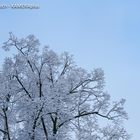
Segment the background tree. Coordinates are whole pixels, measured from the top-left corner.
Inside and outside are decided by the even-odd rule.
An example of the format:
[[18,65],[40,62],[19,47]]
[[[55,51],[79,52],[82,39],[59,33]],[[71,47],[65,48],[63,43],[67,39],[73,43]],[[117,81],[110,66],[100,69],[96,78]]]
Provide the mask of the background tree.
[[0,85],[1,89],[0,93],[1,107],[0,117],[1,121],[0,130],[3,139],[10,140],[12,139],[17,140],[25,139],[23,140],[69,140],[73,139],[82,140],[88,139],[89,140],[126,140],[130,138],[121,124],[124,119],[127,119],[127,114],[124,110],[123,106],[125,102],[124,98],[114,103],[110,102],[110,95],[104,91],[104,74],[103,70],[99,68],[89,72],[84,69],[77,66],[74,62],[72,57],[66,52],[60,55],[57,54],[46,46],[41,53],[39,49],[40,44],[38,39],[36,39],[34,35],[30,35],[25,38],[19,39],[11,33],[9,39],[4,43],[3,48],[7,51],[14,49],[17,53],[11,58],[6,58],[0,76]]

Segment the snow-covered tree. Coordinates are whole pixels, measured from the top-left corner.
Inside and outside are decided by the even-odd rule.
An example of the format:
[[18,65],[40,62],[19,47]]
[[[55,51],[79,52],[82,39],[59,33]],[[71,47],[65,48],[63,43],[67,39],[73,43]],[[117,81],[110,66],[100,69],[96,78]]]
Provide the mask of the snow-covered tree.
[[[13,57],[5,59],[2,70],[0,74],[0,125],[0,138],[4,140],[74,140],[72,139],[81,140],[127,140],[129,137],[125,129],[120,125],[124,119],[127,119],[127,114],[124,110],[123,106],[125,102],[124,98],[115,102],[110,102],[110,95],[104,91],[104,72],[100,67],[90,72],[88,72],[84,69],[77,66],[70,55],[66,52],[60,55],[57,54],[52,50],[47,47],[43,48],[42,53],[39,49],[40,45],[39,41],[34,35],[30,35],[25,38],[19,39],[11,33],[9,39],[4,43],[3,48],[7,51],[14,49],[16,52]],[[103,122],[107,122],[105,124],[103,127]]]

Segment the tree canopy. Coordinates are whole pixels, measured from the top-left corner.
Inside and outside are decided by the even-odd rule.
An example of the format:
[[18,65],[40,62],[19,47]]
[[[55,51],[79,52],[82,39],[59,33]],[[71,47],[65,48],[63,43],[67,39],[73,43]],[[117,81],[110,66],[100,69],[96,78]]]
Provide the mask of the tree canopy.
[[59,55],[55,52],[47,47],[45,46],[40,52],[40,44],[38,39],[34,35],[30,35],[25,38],[17,38],[14,34],[10,33],[9,39],[3,44],[3,48],[5,51],[9,51],[14,48],[17,52],[11,57],[6,57],[4,61],[2,69],[0,73],[0,135],[0,139],[7,140],[83,140],[128,140],[129,136],[122,124],[123,120],[128,118],[123,106],[125,102],[124,98],[119,101],[111,101],[110,96],[104,89],[105,84],[104,79],[104,71],[100,68],[96,68],[90,72],[76,65],[72,56],[65,52]]

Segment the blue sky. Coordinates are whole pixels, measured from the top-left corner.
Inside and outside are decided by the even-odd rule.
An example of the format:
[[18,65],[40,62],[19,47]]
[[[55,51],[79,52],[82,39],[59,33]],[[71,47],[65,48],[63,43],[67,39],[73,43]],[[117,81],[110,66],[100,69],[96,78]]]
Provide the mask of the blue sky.
[[[18,10],[6,9],[4,10],[0,9],[0,46],[8,37],[8,32],[12,31],[16,35],[20,37],[26,36],[29,34],[33,34],[37,36],[40,40],[43,45],[49,45],[53,49],[59,53],[66,51],[73,55],[77,65],[81,66],[88,70],[98,67],[102,67],[105,71],[106,83],[106,88],[111,95],[113,99],[125,98],[127,102],[126,103],[125,108],[129,115],[129,120],[125,124],[128,131],[133,134],[132,140],[137,140],[140,136],[139,129],[140,131],[140,120],[139,122],[140,114],[139,103],[140,93],[140,38],[140,0],[119,0],[115,1],[109,0],[21,0],[1,0],[0,4],[21,3],[32,3],[41,5],[39,10]],[[2,63],[3,59],[6,55],[0,47],[0,63]]]

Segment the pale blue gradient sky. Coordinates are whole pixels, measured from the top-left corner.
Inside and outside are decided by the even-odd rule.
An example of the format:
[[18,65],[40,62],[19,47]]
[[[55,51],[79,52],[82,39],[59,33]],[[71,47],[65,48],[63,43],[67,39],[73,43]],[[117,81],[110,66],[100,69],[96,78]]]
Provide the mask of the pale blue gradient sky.
[[[74,55],[75,60],[77,64],[87,69],[87,70],[91,70],[96,67],[101,67],[105,70],[106,84],[106,88],[111,95],[113,99],[126,98],[127,102],[126,103],[125,108],[129,115],[129,119],[125,124],[128,131],[133,134],[132,140],[138,140],[140,136],[140,120],[140,108],[139,110],[140,102],[140,33],[140,0],[69,0],[22,0],[22,3],[33,3],[41,5],[39,10],[0,10],[0,44],[5,41],[8,37],[8,32],[12,31],[15,34],[20,37],[25,36],[29,34],[35,34],[40,40],[43,45],[49,45],[53,49],[60,53],[60,52],[67,51]],[[0,3],[21,3],[21,0],[1,0]],[[0,63],[2,63],[5,54],[1,48],[0,51]]]

